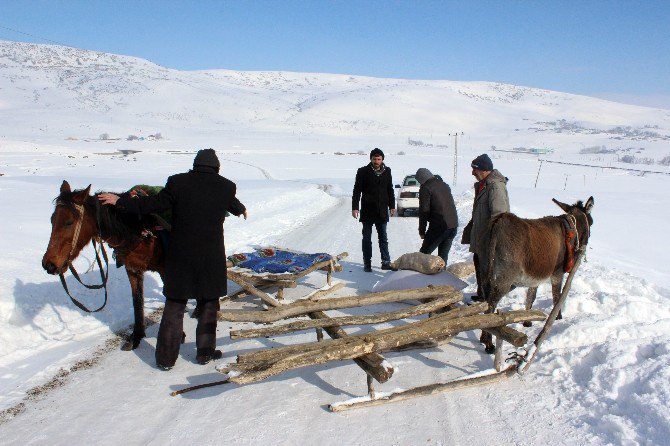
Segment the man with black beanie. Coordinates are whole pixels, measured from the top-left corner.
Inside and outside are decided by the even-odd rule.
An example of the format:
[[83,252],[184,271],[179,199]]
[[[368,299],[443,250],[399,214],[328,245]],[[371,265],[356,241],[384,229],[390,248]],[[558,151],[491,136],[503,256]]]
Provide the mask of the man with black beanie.
[[450,187],[444,181],[434,176],[427,168],[419,168],[414,176],[420,184],[419,197],[419,234],[423,242],[419,252],[426,254],[430,254],[437,248],[438,254],[448,266],[448,256],[453,240],[457,234],[458,219],[456,207]]
[[384,153],[378,147],[370,152],[370,163],[358,169],[355,180],[352,197],[352,217],[359,218],[363,225],[362,236],[362,246],[364,265],[364,271],[371,272],[372,242],[371,243],[372,225],[376,227],[383,270],[391,270],[386,227],[389,220],[389,214],[395,216],[395,197],[392,182],[391,169],[384,164]]
[[469,249],[473,254],[478,289],[477,294],[472,300],[482,300],[486,297],[482,294],[482,280],[487,273],[488,261],[488,248],[490,235],[489,230],[489,223],[494,217],[502,213],[510,211],[508,193],[506,187],[507,179],[498,170],[494,169],[492,161],[487,154],[482,154],[471,162],[472,174],[479,181],[474,184],[475,194],[471,220],[464,229],[461,243],[470,245]]
[[219,175],[220,163],[213,148],[198,151],[193,163],[193,169],[188,172],[170,176],[164,188],[156,195],[131,197],[100,193],[99,198],[103,204],[116,205],[118,211],[141,214],[155,213],[170,209],[172,216],[170,242],[166,255],[163,293],[167,298],[158,334],[156,346],[156,365],[164,371],[173,367],[177,359],[183,335],[183,318],[187,300],[193,298],[197,300],[198,320],[196,331],[196,362],[203,364],[222,357],[222,352],[216,348],[217,313],[219,309],[219,298],[227,295],[227,274],[223,227],[226,212],[247,218],[248,214],[246,208],[236,197],[236,184]]

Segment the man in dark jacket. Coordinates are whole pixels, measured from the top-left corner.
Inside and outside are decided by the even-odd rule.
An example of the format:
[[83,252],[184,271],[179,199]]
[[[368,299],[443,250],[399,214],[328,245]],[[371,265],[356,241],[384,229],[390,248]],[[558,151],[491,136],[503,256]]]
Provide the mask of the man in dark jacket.
[[456,206],[449,186],[443,181],[435,177],[428,169],[419,168],[415,176],[420,185],[419,196],[419,234],[423,242],[420,252],[426,254],[431,254],[437,247],[439,255],[447,265],[449,251],[457,231],[458,221]]
[[462,237],[462,243],[471,245],[469,250],[473,253],[473,259],[475,267],[478,288],[477,295],[473,300],[483,300],[481,284],[483,279],[487,273],[488,259],[488,246],[490,237],[489,224],[494,217],[502,213],[510,211],[508,193],[506,187],[507,179],[499,171],[494,169],[492,161],[487,154],[482,154],[473,160],[471,164],[473,176],[479,181],[474,184],[475,195],[471,220],[464,229]]
[[158,334],[156,349],[156,362],[159,369],[168,370],[176,363],[183,334],[183,317],[187,300],[193,298],[197,300],[199,313],[196,331],[197,362],[203,365],[222,356],[222,352],[216,349],[217,312],[219,308],[219,298],[227,294],[227,272],[223,228],[226,212],[247,218],[246,208],[236,197],[236,184],[218,174],[220,165],[214,149],[204,149],[197,153],[191,171],[169,177],[165,186],[157,195],[140,197],[118,196],[111,194],[99,194],[102,204],[116,205],[120,211],[141,214],[154,213],[170,209],[172,213],[172,226],[166,258],[163,293],[167,298]]
[[371,162],[367,165],[358,169],[355,180],[352,197],[352,217],[359,218],[363,225],[362,236],[362,247],[365,272],[371,272],[372,242],[371,243],[372,225],[376,226],[378,237],[383,270],[391,270],[386,228],[389,220],[389,209],[391,217],[395,215],[395,197],[392,182],[391,169],[384,164],[384,154],[380,149],[376,148],[369,153]]

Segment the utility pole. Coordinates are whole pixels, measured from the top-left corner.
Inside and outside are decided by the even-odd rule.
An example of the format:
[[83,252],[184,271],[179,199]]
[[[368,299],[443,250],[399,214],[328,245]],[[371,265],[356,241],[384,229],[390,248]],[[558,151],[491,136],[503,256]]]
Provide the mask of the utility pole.
[[[455,139],[454,146],[454,165],[453,182],[453,186],[456,186],[457,182],[457,165],[458,161],[457,160],[458,152],[457,147],[459,132],[454,132],[453,134],[449,132],[449,136],[453,135]],[[462,132],[459,133],[462,137],[465,134]]]

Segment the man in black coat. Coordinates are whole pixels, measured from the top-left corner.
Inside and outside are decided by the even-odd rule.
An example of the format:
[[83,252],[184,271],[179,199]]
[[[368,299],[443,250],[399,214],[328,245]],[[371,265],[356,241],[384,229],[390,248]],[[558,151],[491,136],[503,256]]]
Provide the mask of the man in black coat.
[[359,218],[363,226],[362,237],[362,247],[365,272],[371,272],[372,242],[371,243],[372,225],[376,226],[378,237],[383,270],[391,270],[386,227],[389,220],[389,209],[391,217],[395,215],[395,197],[392,182],[391,169],[383,163],[384,155],[380,149],[376,148],[370,152],[370,163],[358,169],[355,180],[352,197],[352,217]]
[[199,313],[196,334],[197,362],[203,365],[222,356],[221,350],[215,350],[216,340],[217,312],[219,308],[219,298],[227,294],[227,272],[223,228],[226,212],[247,218],[246,208],[236,197],[236,184],[218,174],[220,163],[213,148],[198,151],[193,163],[193,169],[188,172],[170,176],[164,188],[157,195],[141,197],[119,196],[112,194],[99,194],[102,204],[116,205],[119,211],[141,214],[155,213],[170,209],[172,214],[172,226],[166,258],[163,293],[167,298],[158,334],[156,349],[156,363],[159,368],[167,370],[173,367],[177,359],[183,334],[183,317],[187,300],[193,298],[198,301]]
[[431,254],[437,247],[439,255],[447,265],[449,251],[457,231],[458,221],[456,206],[449,186],[443,181],[435,177],[428,169],[419,168],[415,176],[420,185],[419,196],[419,233],[423,242],[420,252],[426,254]]

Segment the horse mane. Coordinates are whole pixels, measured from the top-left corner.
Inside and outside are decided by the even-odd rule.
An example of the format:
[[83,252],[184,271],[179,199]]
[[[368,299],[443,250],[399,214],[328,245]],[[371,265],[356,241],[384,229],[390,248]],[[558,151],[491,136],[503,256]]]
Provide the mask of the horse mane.
[[[116,249],[130,248],[136,245],[142,238],[142,231],[152,226],[152,219],[149,217],[141,217],[135,214],[124,213],[116,210],[115,206],[98,204],[98,194],[103,192],[99,192],[86,198],[84,205],[86,212],[90,215],[97,216],[99,233],[100,237],[104,239],[108,239],[112,238],[119,241],[120,245]],[[84,190],[80,189],[70,192],[62,192],[54,201],[70,206],[74,209],[73,197]],[[121,195],[119,192],[114,194]]]

